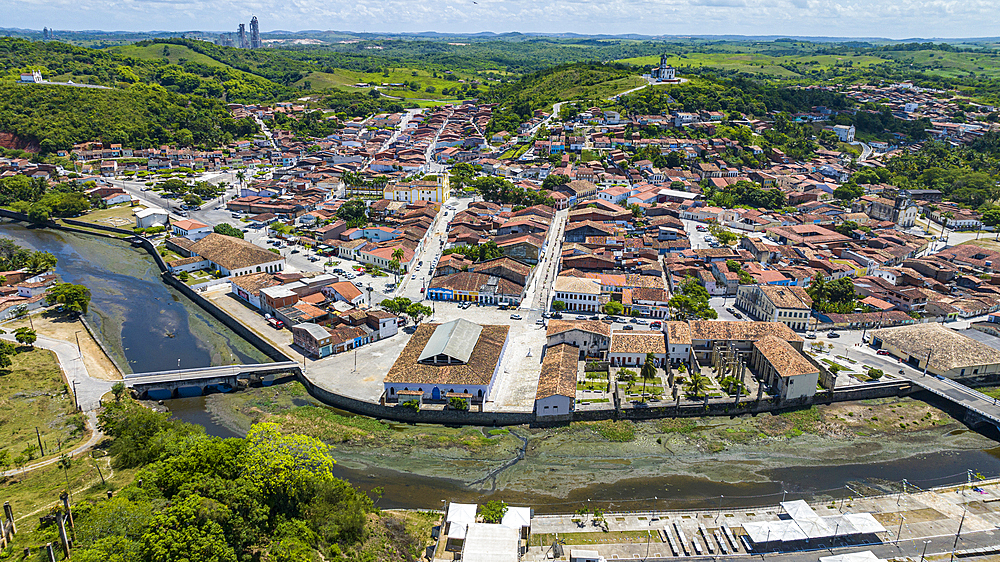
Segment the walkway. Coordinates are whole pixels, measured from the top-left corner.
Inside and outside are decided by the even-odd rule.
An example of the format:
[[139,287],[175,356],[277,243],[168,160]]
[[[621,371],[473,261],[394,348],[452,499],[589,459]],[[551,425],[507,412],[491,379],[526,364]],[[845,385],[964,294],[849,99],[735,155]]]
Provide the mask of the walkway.
[[1000,430],[1000,407],[998,400],[963,385],[950,379],[940,378],[929,374],[925,376],[907,376],[911,381],[918,386],[956,404],[964,407],[974,412],[987,421],[993,424]]

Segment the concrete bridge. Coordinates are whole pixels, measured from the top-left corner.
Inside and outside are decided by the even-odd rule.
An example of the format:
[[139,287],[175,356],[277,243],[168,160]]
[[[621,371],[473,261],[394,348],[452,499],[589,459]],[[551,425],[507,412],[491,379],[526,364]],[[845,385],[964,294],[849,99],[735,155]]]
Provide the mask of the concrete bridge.
[[124,383],[141,399],[149,399],[160,400],[178,397],[199,396],[210,390],[227,392],[236,388],[240,379],[256,380],[265,385],[270,385],[279,374],[296,374],[301,366],[295,362],[278,362],[264,364],[232,365],[130,374],[124,375]]
[[910,377],[911,381],[916,385],[944,399],[964,408],[966,412],[963,421],[974,429],[980,429],[984,426],[991,425],[1000,431],[1000,405],[997,400],[951,379],[931,375]]

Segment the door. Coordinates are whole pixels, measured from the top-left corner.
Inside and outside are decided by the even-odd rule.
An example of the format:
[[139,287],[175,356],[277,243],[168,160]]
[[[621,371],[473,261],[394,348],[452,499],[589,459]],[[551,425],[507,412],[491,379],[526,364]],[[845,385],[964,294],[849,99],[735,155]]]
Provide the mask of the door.
[[439,388],[435,387],[432,391],[432,399],[435,400],[440,400],[441,396],[441,394]]

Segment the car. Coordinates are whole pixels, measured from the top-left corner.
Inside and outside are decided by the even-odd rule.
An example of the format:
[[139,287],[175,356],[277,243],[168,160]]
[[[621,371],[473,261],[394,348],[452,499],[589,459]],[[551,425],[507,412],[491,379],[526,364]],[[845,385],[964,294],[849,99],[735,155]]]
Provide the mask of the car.
[[877,356],[878,355],[889,355],[889,353],[887,350],[883,349],[880,349],[876,351]]
[[658,321],[657,321],[650,323],[650,327],[654,329],[661,329],[662,327],[662,323]]
[[743,315],[742,314],[738,312],[734,312],[733,315],[734,317],[738,319],[742,319],[743,317]]
[[623,329],[626,330],[634,330],[634,326],[630,325],[625,325]]
[[563,317],[563,315],[559,312],[555,312],[552,314],[552,318],[555,319],[562,319]]
[[904,375],[905,373],[906,372],[902,369],[899,369],[898,373],[901,375]]
[[275,329],[281,329],[285,326],[284,325],[283,321],[277,319],[272,317],[273,318],[267,318],[267,322]]
[[417,279],[417,275],[413,274],[415,275],[411,275],[411,280],[415,280]]
[[587,316],[583,315],[577,315],[576,318],[578,320],[586,320],[587,318]]
[[815,332],[807,332],[805,337],[808,339],[817,339],[817,336]]
[[649,323],[648,320],[640,318],[636,320],[636,323],[641,325],[645,325]]
[[827,334],[828,339],[829,338],[839,338],[840,336],[840,334],[836,332],[832,331]]
[[522,318],[523,317],[519,314],[511,314],[510,317],[510,319],[517,320],[521,320]]
[[726,307],[725,310],[731,314],[732,314],[736,311],[732,308],[734,307]]
[[421,287],[419,292],[422,293],[426,292],[425,291],[425,287]]
[[608,324],[612,324],[614,323],[614,319],[610,317],[605,317],[601,319],[601,322]]
[[544,319],[540,318],[536,320],[536,324],[540,325],[544,325]]
[[356,282],[352,283],[357,287],[360,288],[362,287],[362,283],[360,282]]
[[320,261],[318,260],[320,259],[315,256],[310,256],[306,259],[308,259],[308,261],[313,262]]
[[297,249],[294,249],[289,253],[293,254],[297,254],[301,252]]
[[697,231],[702,232],[708,231],[707,230],[707,228],[705,226],[701,225],[697,225],[696,228]]
[[638,323],[638,319],[636,318],[632,318],[628,321],[631,323],[636,324]]

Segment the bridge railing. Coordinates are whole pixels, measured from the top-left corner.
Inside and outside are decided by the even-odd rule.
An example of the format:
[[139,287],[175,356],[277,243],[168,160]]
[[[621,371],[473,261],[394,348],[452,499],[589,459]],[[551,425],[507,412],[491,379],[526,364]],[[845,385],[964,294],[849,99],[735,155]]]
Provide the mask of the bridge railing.
[[287,370],[297,367],[299,363],[291,362],[279,362],[275,363],[235,365],[230,365],[183,369],[127,374],[123,377],[126,382],[140,382],[146,379],[156,378],[171,377],[177,380],[183,380],[187,378],[199,378],[211,376],[230,376],[244,373]]
[[[929,385],[921,384],[920,379],[912,379],[913,382],[925,390],[929,391],[949,401],[954,402],[979,415],[986,419],[1000,424],[1000,419],[996,416],[985,412],[976,407],[966,403],[957,402],[945,393]],[[982,396],[984,400],[991,401],[994,399],[949,379],[934,377],[938,380],[946,381],[947,385],[971,394],[975,397]]]

